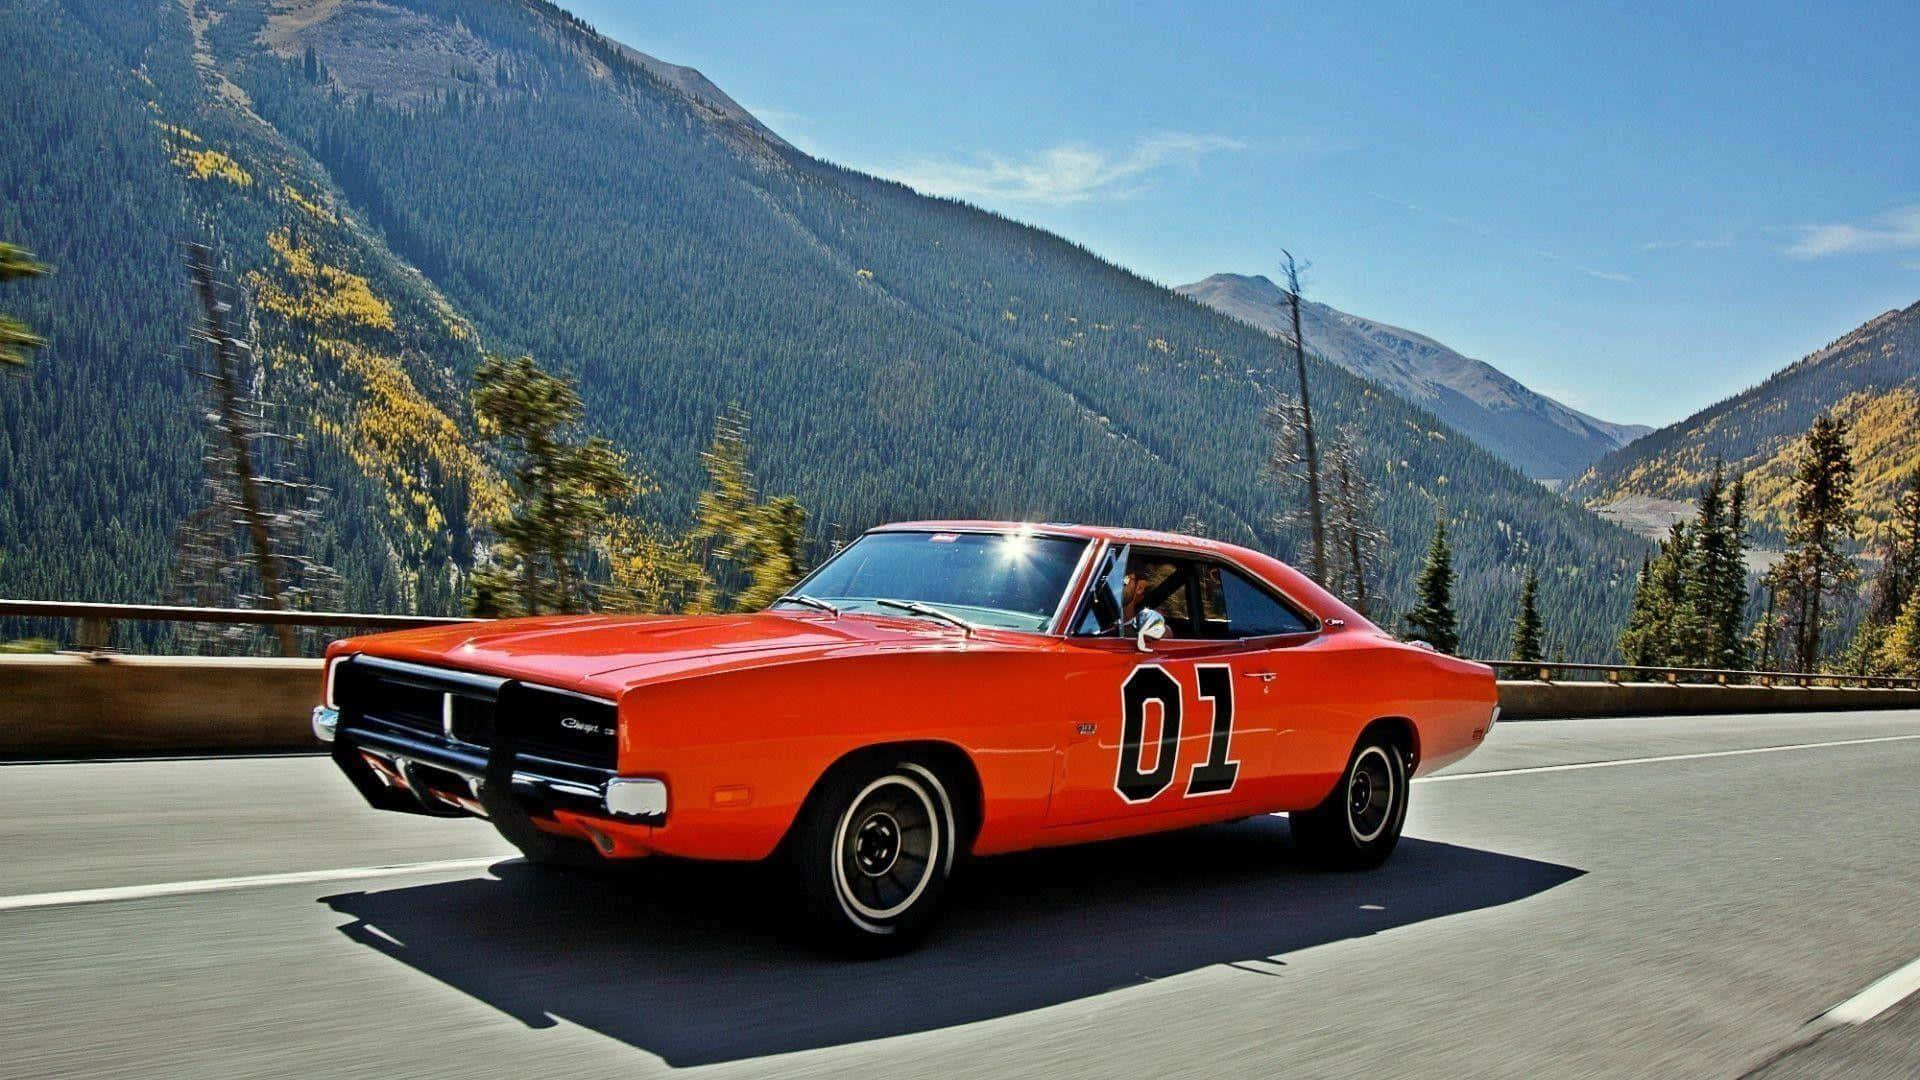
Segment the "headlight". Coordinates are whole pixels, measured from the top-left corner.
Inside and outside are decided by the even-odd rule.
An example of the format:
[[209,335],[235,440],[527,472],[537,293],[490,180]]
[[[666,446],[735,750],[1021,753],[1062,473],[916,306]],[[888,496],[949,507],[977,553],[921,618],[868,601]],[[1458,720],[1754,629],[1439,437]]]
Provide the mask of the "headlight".
[[323,676],[323,689],[322,706],[332,709],[337,709],[337,702],[335,694],[335,678],[342,658],[336,657],[327,659],[324,665]]
[[334,742],[339,716],[338,710],[330,706],[322,705],[313,709],[311,720],[313,733],[322,743],[330,743]]

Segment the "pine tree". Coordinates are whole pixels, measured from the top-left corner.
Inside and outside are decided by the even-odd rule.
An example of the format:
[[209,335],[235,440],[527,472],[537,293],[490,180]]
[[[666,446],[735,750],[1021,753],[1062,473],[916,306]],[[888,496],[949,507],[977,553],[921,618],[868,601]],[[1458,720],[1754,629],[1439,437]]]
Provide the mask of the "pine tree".
[[1744,669],[1752,661],[1746,626],[1746,613],[1751,595],[1747,557],[1746,487],[1744,476],[1736,477],[1730,489],[1724,527],[1727,538],[1719,580],[1714,592],[1711,626],[1716,652],[1711,658],[1715,666],[1727,669]]
[[[45,344],[45,339],[31,332],[23,321],[0,312],[0,366],[21,366],[27,363],[29,353]],[[30,253],[14,245],[0,242],[0,282],[47,274],[48,268],[36,261]]]
[[1642,572],[1628,628],[1621,637],[1620,648],[1629,663],[1645,666],[1697,666],[1705,645],[1705,624],[1689,596],[1688,581],[1695,576],[1698,546],[1696,523],[1684,520],[1675,522]]
[[1529,567],[1521,589],[1518,612],[1514,621],[1509,654],[1511,659],[1531,663],[1539,663],[1544,655],[1542,639],[1542,621],[1537,608],[1538,574],[1537,568]]
[[1691,558],[1681,569],[1684,607],[1670,663],[1683,666],[1740,668],[1745,660],[1744,618],[1747,598],[1744,529],[1744,481],[1736,481],[1730,493],[1726,484],[1724,464],[1717,459],[1710,479],[1701,492],[1693,526]]
[[1413,638],[1425,641],[1441,652],[1454,653],[1459,647],[1457,619],[1452,602],[1453,571],[1451,550],[1448,543],[1446,522],[1443,518],[1438,521],[1423,566],[1416,583],[1418,603],[1406,616],[1409,633]]
[[592,604],[592,588],[583,565],[597,536],[615,520],[618,508],[636,497],[639,487],[621,454],[599,436],[581,440],[577,430],[585,410],[571,381],[539,369],[531,357],[488,356],[476,370],[472,401],[482,432],[501,444],[513,462],[513,507],[492,525],[499,539],[492,565],[477,569],[473,576],[472,611],[485,615],[586,611]]
[[1627,664],[1638,666],[1655,666],[1659,658],[1655,651],[1659,618],[1658,596],[1652,556],[1644,559],[1637,577],[1628,622],[1619,639],[1619,649]]
[[1768,585],[1780,597],[1780,619],[1798,671],[1815,671],[1824,652],[1825,636],[1832,613],[1828,600],[1837,599],[1857,578],[1857,570],[1845,549],[1854,539],[1855,518],[1851,500],[1854,472],[1846,422],[1827,413],[1816,418],[1806,437],[1796,469],[1792,517],[1787,536],[1788,550],[1768,575]]

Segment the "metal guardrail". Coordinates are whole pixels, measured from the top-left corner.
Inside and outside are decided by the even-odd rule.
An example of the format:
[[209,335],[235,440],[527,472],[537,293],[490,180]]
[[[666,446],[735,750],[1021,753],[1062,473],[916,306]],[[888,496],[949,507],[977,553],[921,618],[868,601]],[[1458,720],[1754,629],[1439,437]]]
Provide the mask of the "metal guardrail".
[[[399,629],[484,621],[467,617],[381,614],[0,599],[0,616],[79,620],[81,648],[103,648],[107,641],[106,625],[118,621],[384,629]],[[1906,689],[1920,689],[1920,678],[1726,669],[1561,662],[1535,662],[1500,659],[1476,661],[1505,672],[1532,672],[1534,681],[1554,682],[1554,672],[1588,672],[1601,674],[1608,684],[1628,681],[1682,684],[1825,686]],[[1647,675],[1653,678],[1623,680],[1622,675]]]
[[[1903,689],[1920,689],[1920,678],[1885,676],[1705,668],[1501,660],[1477,661],[1504,672],[1533,672],[1536,681],[1553,682],[1555,672],[1599,672],[1609,684],[1623,681],[1660,682],[1672,685],[1787,685],[1807,688],[1819,686]],[[1653,676],[1652,678],[1623,680],[1623,674]]]
[[82,649],[104,649],[109,642],[108,624],[119,621],[383,629],[403,629],[479,621],[473,618],[284,610],[212,608],[206,607],[0,599],[0,616],[77,620],[80,624],[79,644]]

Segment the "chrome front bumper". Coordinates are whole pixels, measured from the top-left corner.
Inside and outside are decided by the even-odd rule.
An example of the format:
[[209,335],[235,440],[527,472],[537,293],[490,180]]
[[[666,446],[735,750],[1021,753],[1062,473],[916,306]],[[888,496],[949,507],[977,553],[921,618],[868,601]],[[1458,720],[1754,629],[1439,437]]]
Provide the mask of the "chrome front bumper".
[[[515,767],[509,776],[512,791],[536,805],[564,806],[643,824],[663,824],[669,809],[668,787],[664,779],[636,777],[589,778],[585,775],[559,776]],[[422,738],[354,728],[349,737],[352,749],[379,757],[410,783],[416,769],[425,769],[459,778],[474,797],[479,799],[489,763],[485,748],[447,745]],[[323,706],[312,710],[313,733],[323,743],[335,743],[339,735],[339,710]],[[372,777],[384,785],[388,780],[376,772]],[[583,775],[591,770],[569,770]]]

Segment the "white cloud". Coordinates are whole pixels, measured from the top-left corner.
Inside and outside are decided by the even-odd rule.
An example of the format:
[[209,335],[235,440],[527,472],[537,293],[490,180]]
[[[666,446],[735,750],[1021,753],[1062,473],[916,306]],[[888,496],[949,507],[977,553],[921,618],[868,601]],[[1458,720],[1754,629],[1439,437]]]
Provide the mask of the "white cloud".
[[1691,239],[1650,241],[1642,245],[1641,250],[1647,253],[1686,249],[1693,250],[1725,249],[1733,247],[1733,238],[1729,235],[1708,239]]
[[1834,256],[1920,249],[1920,205],[1912,205],[1888,211],[1865,224],[1816,224],[1793,226],[1787,229],[1798,237],[1783,250],[1793,258],[1814,259]]
[[1140,137],[1126,151],[1114,152],[1079,143],[1064,144],[1014,157],[989,153],[966,160],[935,156],[916,157],[880,171],[922,192],[974,200],[1062,205],[1133,197],[1146,188],[1146,175],[1167,165],[1194,164],[1206,153],[1245,149],[1245,141],[1218,135],[1166,132]]
[[1584,266],[1579,266],[1580,272],[1594,278],[1605,281],[1617,283],[1632,283],[1633,278],[1627,274],[1602,270]]

